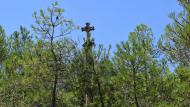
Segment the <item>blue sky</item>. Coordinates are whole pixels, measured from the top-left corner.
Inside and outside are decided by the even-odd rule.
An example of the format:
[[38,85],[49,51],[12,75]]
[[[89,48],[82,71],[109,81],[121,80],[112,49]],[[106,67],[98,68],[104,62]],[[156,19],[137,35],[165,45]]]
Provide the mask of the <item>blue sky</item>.
[[[61,7],[65,9],[65,16],[69,18],[73,19],[76,25],[83,26],[85,22],[91,22],[92,25],[94,25],[96,30],[92,33],[95,40],[97,44],[103,44],[107,47],[110,43],[114,46],[121,41],[127,40],[128,35],[131,30],[132,32],[136,25],[141,24],[141,23],[146,24],[152,28],[156,39],[163,33],[166,25],[172,21],[168,17],[169,13],[174,12],[179,12],[181,9],[176,0],[58,0]],[[20,25],[30,28],[30,25],[35,22],[32,17],[33,12],[41,9],[45,9],[52,5],[50,4],[56,0],[2,0],[0,8],[0,24],[4,27],[8,34],[9,34],[18,29]],[[75,35],[74,38],[82,38],[86,35],[78,30],[73,33]]]

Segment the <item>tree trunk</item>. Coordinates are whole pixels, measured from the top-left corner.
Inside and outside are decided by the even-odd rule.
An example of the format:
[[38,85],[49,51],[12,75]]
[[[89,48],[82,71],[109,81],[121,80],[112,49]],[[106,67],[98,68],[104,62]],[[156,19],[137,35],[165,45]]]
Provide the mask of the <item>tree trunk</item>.
[[98,84],[98,88],[99,94],[100,95],[101,107],[105,107],[104,104],[104,99],[101,89],[101,85],[99,81],[100,80],[97,80]]
[[134,65],[133,67],[133,80],[134,84],[133,87],[134,91],[134,95],[135,103],[136,107],[140,107],[139,104],[138,99],[136,93],[136,71]]
[[55,86],[53,86],[52,99],[52,107],[56,107],[56,99],[57,85],[57,81],[58,77],[57,72],[56,70],[54,83],[53,85]]
[[52,107],[56,107],[56,96],[57,90],[58,76],[58,70],[57,61],[58,63],[57,57],[53,49],[54,49],[53,44],[53,38],[51,38],[51,52],[52,52],[55,63],[55,68],[54,81],[53,85],[52,98]]

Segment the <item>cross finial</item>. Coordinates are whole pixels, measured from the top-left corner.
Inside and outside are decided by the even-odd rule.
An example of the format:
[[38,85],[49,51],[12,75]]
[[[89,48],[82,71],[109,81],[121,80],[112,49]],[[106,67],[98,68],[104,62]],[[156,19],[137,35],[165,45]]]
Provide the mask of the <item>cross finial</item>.
[[89,22],[87,22],[85,27],[80,28],[82,29],[80,30],[85,31],[88,33],[91,31],[95,30],[93,25],[92,27],[91,27]]
[[86,38],[87,36],[86,40],[84,39],[85,44],[84,42],[83,47],[90,47],[89,49],[93,48],[92,47],[92,46],[96,45],[94,44],[94,40],[92,38],[91,40],[90,31],[91,31],[95,30],[93,26],[92,25],[91,27],[89,22],[87,22],[85,27],[82,27],[81,30],[86,32],[87,34]]

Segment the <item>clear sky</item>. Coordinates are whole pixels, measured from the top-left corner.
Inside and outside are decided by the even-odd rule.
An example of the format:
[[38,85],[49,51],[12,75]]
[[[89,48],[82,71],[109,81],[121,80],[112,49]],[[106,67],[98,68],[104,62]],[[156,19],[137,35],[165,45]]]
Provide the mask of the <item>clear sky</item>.
[[[169,13],[174,12],[179,12],[181,9],[176,0],[58,0],[61,7],[65,9],[65,16],[69,18],[73,19],[76,25],[83,26],[85,22],[91,22],[92,25],[94,25],[96,30],[92,33],[95,40],[97,44],[103,44],[107,47],[110,43],[114,46],[121,41],[127,40],[128,35],[131,30],[132,32],[136,25],[141,24],[141,23],[146,24],[152,28],[156,39],[163,33],[166,25],[172,21],[168,17]],[[33,12],[41,9],[45,9],[52,5],[50,4],[56,0],[2,0],[0,8],[0,24],[4,27],[8,34],[9,34],[18,29],[20,25],[30,28],[30,25],[35,22],[32,17]],[[78,31],[74,33],[76,38],[83,38],[85,34]]]

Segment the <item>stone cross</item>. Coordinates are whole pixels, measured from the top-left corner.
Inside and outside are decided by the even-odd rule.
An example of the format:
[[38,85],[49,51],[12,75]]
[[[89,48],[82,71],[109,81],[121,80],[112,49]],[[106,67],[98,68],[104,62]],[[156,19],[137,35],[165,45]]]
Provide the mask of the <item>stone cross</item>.
[[90,31],[94,31],[95,30],[93,25],[91,28],[90,23],[87,22],[85,27],[82,27],[81,29],[83,33],[84,30],[87,34],[87,40],[90,40]]
[[[84,38],[84,44],[83,44],[86,60],[87,64],[86,62],[86,66],[92,66],[94,63],[93,57],[92,54],[92,48],[95,44],[94,43],[94,39],[91,39],[90,35],[91,36],[90,32],[95,30],[93,26],[90,26],[90,23],[87,22],[85,27],[82,27],[81,29],[83,33],[84,30],[87,34],[87,39],[85,40]],[[90,81],[88,80],[86,81],[85,82],[85,102],[87,106],[94,101],[93,100],[90,96],[92,96],[92,92],[91,85],[89,85],[93,83],[89,82],[91,83],[87,82]],[[88,70],[86,70],[86,71],[88,75],[88,79],[90,79],[91,82],[93,75],[92,71],[94,70],[90,69]],[[89,67],[91,68],[93,67]],[[91,74],[88,74],[89,73]]]

